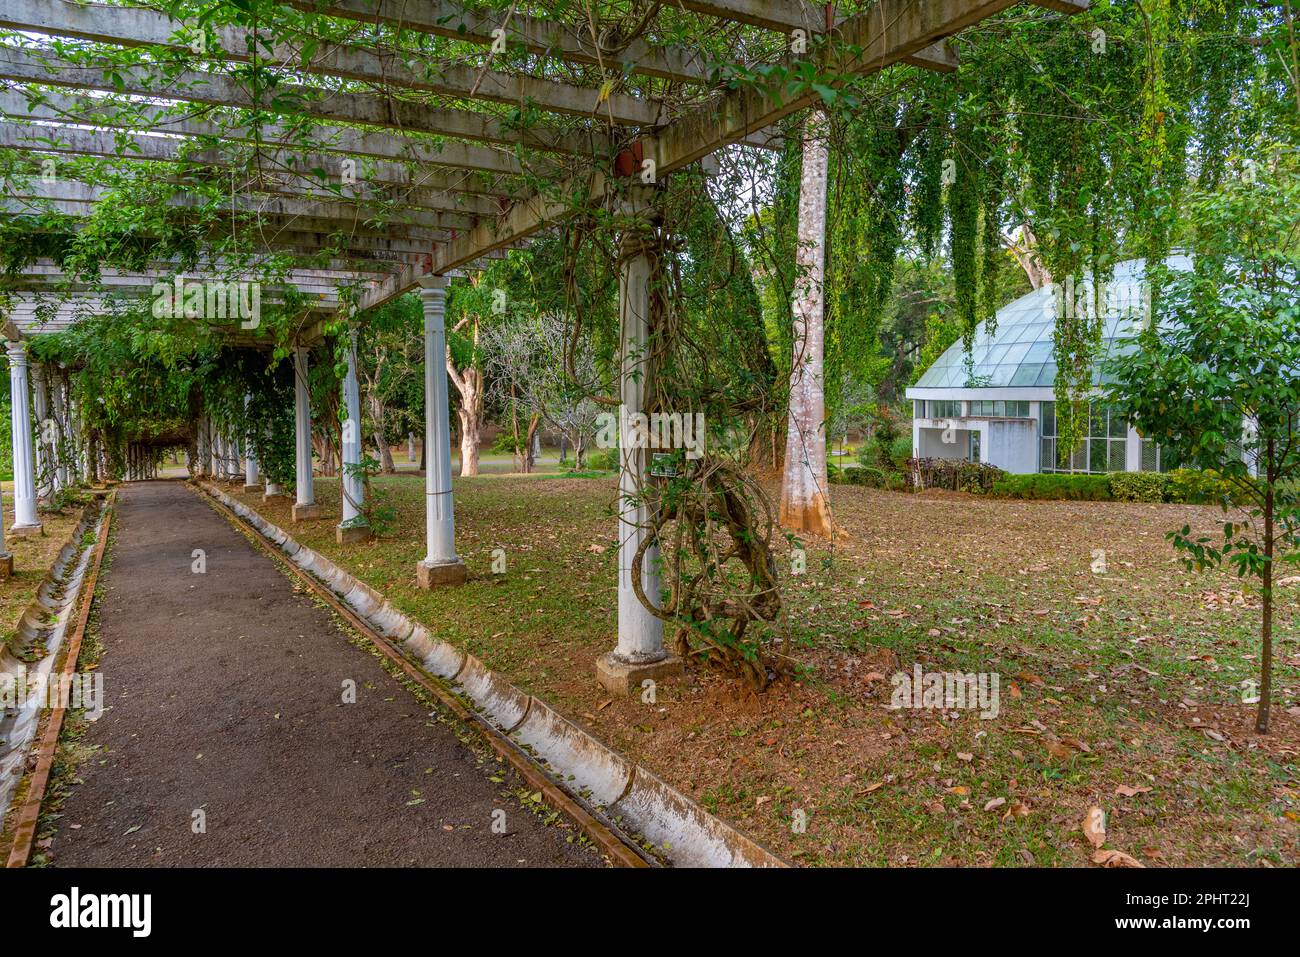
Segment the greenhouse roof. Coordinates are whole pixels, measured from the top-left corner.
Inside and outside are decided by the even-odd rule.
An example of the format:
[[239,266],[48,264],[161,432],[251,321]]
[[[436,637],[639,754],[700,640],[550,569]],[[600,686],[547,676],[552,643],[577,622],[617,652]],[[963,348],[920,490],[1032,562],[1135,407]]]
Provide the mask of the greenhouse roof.
[[[988,323],[979,326],[968,362],[961,340],[947,349],[915,383],[915,388],[968,388],[1053,387],[1058,367],[1053,358],[1053,332],[1057,316],[1073,302],[1075,309],[1091,308],[1092,284],[1090,275],[1077,287],[1072,283],[1047,285],[1023,296],[998,311],[991,332]],[[1093,386],[1099,386],[1111,379],[1102,372],[1107,359],[1126,351],[1148,312],[1143,260],[1130,260],[1117,265],[1112,276],[1101,290],[1103,322],[1102,347],[1093,370]],[[1190,259],[1178,255],[1167,260],[1173,269],[1190,269]]]

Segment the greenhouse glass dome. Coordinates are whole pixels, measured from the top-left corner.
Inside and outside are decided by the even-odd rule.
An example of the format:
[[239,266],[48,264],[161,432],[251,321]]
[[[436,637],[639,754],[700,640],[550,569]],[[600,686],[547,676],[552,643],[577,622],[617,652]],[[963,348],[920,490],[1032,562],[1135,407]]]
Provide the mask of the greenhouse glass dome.
[[[960,340],[944,352],[905,393],[913,402],[913,454],[919,457],[961,459],[991,464],[1014,473],[1053,472],[1159,471],[1160,451],[1100,401],[1092,402],[1087,439],[1073,453],[1068,467],[1058,463],[1053,385],[1058,368],[1053,360],[1053,334],[1057,316],[1092,313],[1098,300],[1104,328],[1101,352],[1093,370],[1093,386],[1098,389],[1108,381],[1102,371],[1107,359],[1132,347],[1132,341],[1150,313],[1144,260],[1132,260],[1119,264],[1097,295],[1088,276],[1077,286],[1072,282],[1047,285],[1024,296],[997,311],[995,323],[981,325],[968,358]],[[1167,261],[1175,269],[1190,269],[1190,260],[1180,256]]]

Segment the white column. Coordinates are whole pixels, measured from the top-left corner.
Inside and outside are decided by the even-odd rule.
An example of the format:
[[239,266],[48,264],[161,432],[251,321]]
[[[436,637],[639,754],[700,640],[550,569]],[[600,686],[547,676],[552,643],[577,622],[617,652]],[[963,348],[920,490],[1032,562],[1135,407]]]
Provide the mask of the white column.
[[408,462],[416,463],[415,441],[414,432],[408,432],[407,442]]
[[[245,451],[245,492],[253,491],[260,487],[260,478],[254,445],[250,441]],[[251,395],[245,394],[244,408],[246,411],[251,403]]]
[[427,554],[417,567],[417,579],[421,587],[463,583],[466,575],[464,563],[455,553],[447,374],[445,368],[445,296],[446,276],[429,276],[420,280],[424,319],[425,347],[426,536]]
[[[630,447],[628,416],[643,411],[647,382],[650,327],[650,278],[652,265],[650,255],[643,250],[624,258],[620,276],[620,451],[619,572],[618,591],[619,625],[616,655],[627,663],[644,663],[664,659],[662,622],[645,607],[633,589],[632,562],[646,537],[650,514],[645,503],[629,501],[639,496],[648,466],[648,449]],[[658,599],[659,577],[653,568],[659,551],[652,545],[643,556],[641,584],[648,597]],[[636,241],[625,233],[624,242]]]
[[208,421],[206,414],[198,420],[196,429],[195,468],[195,474],[202,479],[210,476],[210,439]]
[[311,418],[309,380],[308,349],[298,345],[294,351],[295,405],[296,456],[295,467],[297,498],[292,512],[295,520],[315,517],[320,513],[315,503],[312,467]]
[[52,446],[52,471],[53,487],[56,492],[67,487],[68,479],[66,460],[65,409],[61,378],[56,371],[49,380],[50,398],[50,419],[54,426],[51,430]]
[[1126,432],[1125,453],[1125,471],[1136,472],[1142,470],[1142,440],[1140,434],[1133,426],[1129,425]]
[[38,497],[47,500],[53,493],[53,450],[50,440],[52,431],[49,424],[48,382],[44,366],[38,362],[31,369],[36,432],[35,463]]
[[209,415],[206,427],[208,453],[207,458],[207,467],[209,475],[215,480],[221,478],[220,457],[220,433],[214,420]]
[[343,490],[342,519],[341,526],[364,528],[366,524],[361,508],[364,503],[364,480],[354,469],[361,463],[361,421],[359,388],[357,376],[356,330],[349,332],[349,342],[347,352],[347,370],[343,384],[343,407],[347,418],[342,424],[341,456],[343,473],[339,484]]
[[15,519],[12,532],[19,536],[39,533],[42,527],[38,518],[33,450],[32,424],[29,408],[29,363],[25,345],[21,342],[9,342],[7,349],[9,360],[11,399],[11,421]]
[[[642,681],[682,670],[681,660],[667,656],[663,646],[663,623],[641,603],[634,588],[632,575],[634,559],[649,533],[650,509],[639,498],[649,463],[650,451],[631,440],[630,415],[643,411],[649,376],[651,278],[654,260],[647,242],[654,234],[643,227],[624,231],[619,288],[620,324],[620,461],[618,605],[618,639],[616,649],[597,660],[597,677],[602,685],[613,692],[628,694],[639,690]],[[656,603],[659,597],[658,547],[648,546],[642,558],[641,584],[646,596]],[[629,206],[627,214],[641,214],[644,208]]]

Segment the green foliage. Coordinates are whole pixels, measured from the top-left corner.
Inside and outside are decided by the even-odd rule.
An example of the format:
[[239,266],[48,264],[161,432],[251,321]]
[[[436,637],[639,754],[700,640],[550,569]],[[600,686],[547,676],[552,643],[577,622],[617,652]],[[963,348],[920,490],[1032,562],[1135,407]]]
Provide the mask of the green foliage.
[[959,459],[925,458],[914,458],[907,461],[907,473],[913,477],[913,481],[919,480],[918,489],[942,489],[978,494],[986,494],[1008,474],[995,466]]
[[1242,504],[1242,497],[1236,484],[1225,479],[1214,470],[1176,469],[1166,474],[1166,483],[1165,492],[1167,501],[1176,503],[1197,504]]
[[589,469],[602,472],[611,472],[619,470],[620,466],[619,457],[619,450],[616,446],[612,448],[596,448],[587,452],[585,457],[586,465]]
[[1114,472],[1108,474],[1110,494],[1115,501],[1138,502],[1165,502],[1168,479],[1165,474],[1154,472]]
[[1006,475],[991,485],[991,494],[998,497],[1038,500],[1071,500],[1102,501],[1111,500],[1110,481],[1108,475],[1070,474],[1045,474]]
[[360,478],[364,485],[364,501],[360,509],[360,515],[351,520],[352,524],[369,526],[373,533],[380,536],[388,534],[393,530],[397,516],[396,507],[390,499],[389,489],[375,484],[372,479],[380,473],[382,463],[368,454],[363,456],[359,462],[344,464],[342,468],[343,476],[347,478]]
[[1260,704],[1256,728],[1267,732],[1271,676],[1273,587],[1278,561],[1300,564],[1300,507],[1295,490],[1300,476],[1300,235],[1295,214],[1300,205],[1300,154],[1277,146],[1256,157],[1245,157],[1249,175],[1227,179],[1217,188],[1198,191],[1189,198],[1191,270],[1158,275],[1161,294],[1155,320],[1141,338],[1138,348],[1115,359],[1116,384],[1111,397],[1142,433],[1156,439],[1178,462],[1214,471],[1235,489],[1235,497],[1222,499],[1225,512],[1235,504],[1238,513],[1224,522],[1221,536],[1206,536],[1186,525],[1167,534],[1188,568],[1201,570],[1229,564],[1240,577],[1259,580],[1263,600]]

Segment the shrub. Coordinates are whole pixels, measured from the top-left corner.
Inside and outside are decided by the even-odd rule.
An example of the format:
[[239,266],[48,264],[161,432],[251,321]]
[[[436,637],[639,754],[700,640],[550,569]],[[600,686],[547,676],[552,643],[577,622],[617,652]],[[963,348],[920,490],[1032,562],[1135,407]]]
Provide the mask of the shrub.
[[1236,504],[1241,497],[1241,491],[1230,482],[1226,481],[1215,470],[1176,469],[1166,474],[1166,500],[1175,503],[1198,504],[1221,504],[1225,496],[1230,504]]
[[953,459],[920,458],[907,460],[907,471],[918,489],[937,488],[981,494],[989,492],[999,480],[1007,476],[1006,472],[994,466]]
[[901,473],[906,471],[908,463],[913,454],[912,438],[909,434],[894,439],[889,448],[889,459],[893,469]]
[[1137,502],[1164,502],[1168,480],[1166,475],[1158,472],[1114,472],[1109,474],[1109,488],[1112,498],[1118,501]]
[[1111,499],[1108,475],[1068,474],[1027,474],[1023,475],[1006,475],[994,484],[991,491],[993,495],[1012,498],[1040,500],[1077,500],[1102,501]]
[[616,446],[609,448],[598,448],[585,454],[584,465],[586,469],[600,471],[618,471],[620,467],[619,450]]

